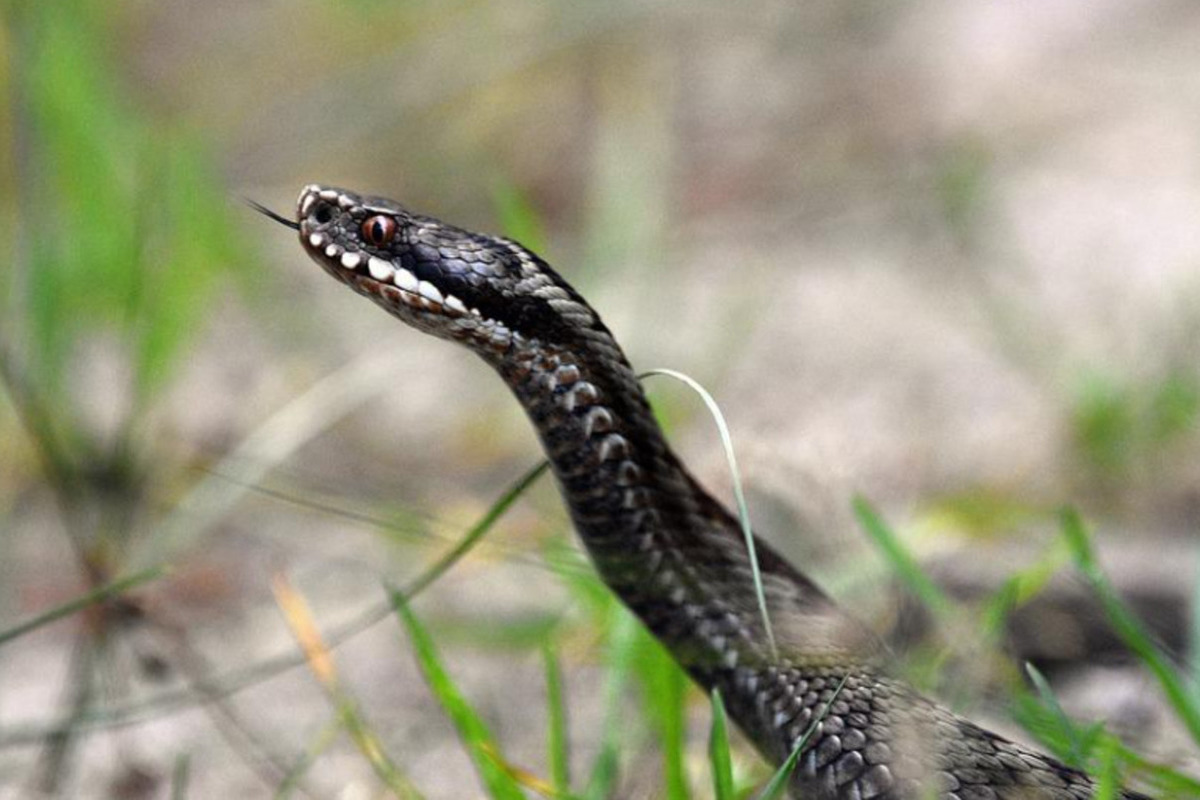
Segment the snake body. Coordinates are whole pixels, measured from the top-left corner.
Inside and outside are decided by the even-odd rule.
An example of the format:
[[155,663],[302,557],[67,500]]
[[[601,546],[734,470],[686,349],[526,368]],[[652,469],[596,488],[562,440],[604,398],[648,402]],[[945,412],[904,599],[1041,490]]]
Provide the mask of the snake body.
[[1089,798],[1094,785],[1085,774],[982,728],[946,710],[887,673],[886,652],[875,636],[761,540],[756,546],[775,647],[771,647],[759,610],[747,550],[736,519],[698,484],[672,452],[619,345],[589,304],[543,260],[513,241],[469,232],[411,212],[390,200],[312,184],[299,195],[296,224],[304,250],[328,273],[414,328],[464,344],[495,368],[530,417],[552,466],[575,527],[603,579],[704,689],[720,689],[731,717],[769,760],[782,763],[812,727],[792,778],[793,796],[813,799],[892,800],[915,798]]

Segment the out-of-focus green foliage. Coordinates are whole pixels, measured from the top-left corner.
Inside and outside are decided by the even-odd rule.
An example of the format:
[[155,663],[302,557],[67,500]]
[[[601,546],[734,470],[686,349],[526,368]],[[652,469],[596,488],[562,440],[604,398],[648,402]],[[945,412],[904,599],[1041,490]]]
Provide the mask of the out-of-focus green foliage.
[[492,190],[493,202],[504,234],[520,243],[534,252],[545,253],[547,242],[540,218],[528,197],[512,184],[505,181],[497,181]]
[[[12,260],[0,274],[0,388],[15,411],[30,451],[38,454],[75,560],[71,566],[94,590],[76,602],[35,617],[33,626],[88,605],[92,624],[82,627],[71,670],[74,682],[62,718],[67,722],[41,760],[41,786],[48,794],[70,793],[75,725],[93,710],[95,671],[107,662],[109,633],[142,613],[136,601],[119,601],[114,595],[163,572],[154,568],[124,580],[130,541],[155,528],[146,487],[164,472],[164,451],[150,435],[159,419],[157,405],[209,315],[221,279],[247,254],[229,215],[229,203],[201,131],[184,130],[129,101],[123,74],[120,22],[133,10],[97,0],[13,1],[0,8],[5,62],[0,91],[8,106],[4,130],[13,187],[0,202],[0,247]],[[9,629],[9,637],[33,629],[28,625]],[[15,438],[14,431],[0,430],[0,438]],[[5,456],[20,449],[7,444]]]
[[1200,417],[1200,379],[1193,370],[1174,369],[1155,381],[1123,382],[1102,374],[1092,374],[1083,384],[1075,401],[1072,417],[1072,428],[1076,446],[1085,466],[1101,479],[1110,481],[1129,478],[1134,468],[1166,453],[1186,436],[1195,431]]
[[989,179],[992,159],[991,153],[978,142],[960,142],[947,153],[935,175],[935,195],[940,204],[949,230],[964,244],[972,244],[978,233],[976,227],[992,184]]
[[1173,663],[1171,657],[1157,644],[1153,635],[1127,605],[1099,565],[1093,551],[1089,532],[1076,512],[1068,511],[1063,514],[1062,529],[1076,566],[1101,604],[1113,630],[1155,678],[1178,718],[1185,726],[1196,743],[1200,744],[1200,704]]
[[[203,327],[220,275],[239,265],[246,252],[231,223],[228,201],[199,132],[182,130],[137,108],[127,100],[112,53],[111,5],[93,0],[58,0],[52,3],[18,3],[10,17],[15,42],[11,91],[16,100],[13,123],[20,144],[18,202],[13,206],[23,250],[7,279],[14,313],[2,332],[22,344],[16,351],[40,398],[64,407],[72,394],[63,390],[92,341],[119,341],[128,364],[120,379],[129,382],[139,402],[129,407],[130,423],[174,373],[191,338]],[[56,419],[76,419],[69,407],[54,408]]]

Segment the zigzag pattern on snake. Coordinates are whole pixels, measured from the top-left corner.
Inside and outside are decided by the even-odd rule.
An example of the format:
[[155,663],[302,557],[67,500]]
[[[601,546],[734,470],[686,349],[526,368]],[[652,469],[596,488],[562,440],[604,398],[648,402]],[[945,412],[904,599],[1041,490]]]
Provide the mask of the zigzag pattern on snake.
[[704,689],[720,689],[732,718],[768,759],[780,764],[829,703],[798,761],[791,788],[795,796],[813,800],[904,800],[937,796],[948,800],[1007,799],[1085,800],[1095,789],[1089,776],[957,716],[888,674],[886,651],[873,634],[761,540],[756,545],[776,647],[770,649],[757,603],[747,550],[736,519],[698,484],[672,452],[620,347],[591,306],[543,260],[513,241],[465,231],[408,210],[390,200],[314,185],[300,193],[295,224],[303,248],[326,272],[414,328],[465,345],[494,367],[528,414],[550,460],[575,527],[603,579]]

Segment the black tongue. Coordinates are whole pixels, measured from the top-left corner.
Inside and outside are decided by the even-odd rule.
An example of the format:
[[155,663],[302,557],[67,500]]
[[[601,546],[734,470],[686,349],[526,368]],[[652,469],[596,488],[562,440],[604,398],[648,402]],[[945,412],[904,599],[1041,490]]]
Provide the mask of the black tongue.
[[294,230],[299,230],[299,223],[288,219],[281,215],[249,198],[243,197],[242,199],[245,204],[267,217],[281,224]]

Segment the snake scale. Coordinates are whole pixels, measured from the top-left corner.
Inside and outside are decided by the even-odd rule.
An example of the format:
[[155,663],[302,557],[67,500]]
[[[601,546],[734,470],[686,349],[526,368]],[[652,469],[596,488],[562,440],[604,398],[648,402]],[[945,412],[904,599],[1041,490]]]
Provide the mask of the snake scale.
[[756,548],[776,647],[770,648],[753,584],[748,552],[737,521],[699,485],[673,453],[652,414],[636,376],[615,339],[588,303],[543,260],[514,241],[469,232],[409,211],[391,200],[310,184],[298,198],[296,222],[271,215],[299,231],[302,247],[325,271],[416,329],[466,345],[495,369],[515,395],[536,428],[578,533],[604,581],[666,647],[701,687],[721,690],[731,717],[768,760],[781,764],[809,729],[814,728],[799,757],[790,788],[796,798],[862,800],[1028,798],[1079,800],[1093,796],[1093,783],[1087,775],[971,723],[925,697],[888,673],[886,652],[875,636],[761,540]]

